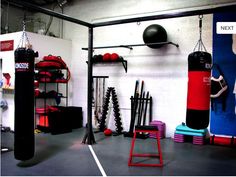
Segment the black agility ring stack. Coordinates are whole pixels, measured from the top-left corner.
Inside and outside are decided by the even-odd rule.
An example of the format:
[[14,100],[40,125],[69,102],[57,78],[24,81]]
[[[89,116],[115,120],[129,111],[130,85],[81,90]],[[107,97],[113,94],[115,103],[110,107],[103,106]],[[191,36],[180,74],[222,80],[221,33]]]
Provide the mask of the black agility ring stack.
[[121,120],[120,115],[120,110],[119,106],[116,92],[114,87],[111,87],[112,100],[113,104],[113,110],[115,119],[116,131],[119,134],[121,134],[123,129]]
[[106,128],[106,120],[108,112],[109,107],[110,97],[112,95],[113,110],[115,119],[116,131],[117,134],[121,134],[123,130],[122,124],[120,116],[120,110],[119,106],[116,92],[114,87],[108,87],[105,97],[104,103],[103,106],[101,121],[99,126],[99,130],[102,131],[104,131]]
[[111,90],[112,89],[108,88],[106,93],[103,106],[102,111],[102,115],[100,123],[99,128],[100,131],[104,131],[106,127],[106,119],[108,111],[109,107],[108,109],[109,103]]

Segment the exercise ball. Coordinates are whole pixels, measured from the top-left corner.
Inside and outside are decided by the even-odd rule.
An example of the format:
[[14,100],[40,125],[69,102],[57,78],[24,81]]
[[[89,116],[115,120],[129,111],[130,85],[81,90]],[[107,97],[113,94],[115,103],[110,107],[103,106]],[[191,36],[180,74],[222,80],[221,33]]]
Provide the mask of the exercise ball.
[[107,136],[111,136],[112,134],[112,130],[110,129],[105,129],[104,131],[104,135]]
[[116,53],[112,53],[111,56],[111,60],[114,61],[115,61],[119,60],[119,55]]
[[97,55],[94,55],[92,58],[92,60],[96,62],[97,60]]
[[111,58],[111,54],[109,53],[105,53],[103,56],[103,61],[109,61]]
[[104,61],[103,60],[103,55],[100,54],[96,56],[98,57],[96,58],[98,62]]
[[[156,24],[154,24],[149,26],[144,30],[143,35],[143,40],[145,44],[152,43],[157,43],[166,42],[167,40],[167,33],[165,29],[160,25]],[[148,47],[153,48],[159,48],[163,46],[163,44],[155,44],[153,45],[147,45]]]
[[101,62],[103,60],[103,56],[100,54],[98,55],[94,55],[93,57],[93,61],[96,62]]

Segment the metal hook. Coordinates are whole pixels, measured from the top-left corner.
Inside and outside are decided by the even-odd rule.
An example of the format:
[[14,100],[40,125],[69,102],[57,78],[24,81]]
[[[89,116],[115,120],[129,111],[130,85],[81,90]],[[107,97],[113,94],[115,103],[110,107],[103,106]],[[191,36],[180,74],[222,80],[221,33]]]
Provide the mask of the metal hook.
[[194,52],[197,48],[199,50],[197,51],[201,51],[205,50],[206,52],[206,49],[203,43],[202,38],[202,21],[203,15],[199,15],[199,39],[197,43],[194,48]]
[[24,16],[22,22],[22,29],[23,27],[22,31],[22,35],[20,39],[20,41],[17,48],[22,47],[30,48],[31,46],[31,45],[28,38],[26,31],[26,12],[24,12]]
[[202,25],[202,21],[203,15],[199,15],[199,27],[201,31]]

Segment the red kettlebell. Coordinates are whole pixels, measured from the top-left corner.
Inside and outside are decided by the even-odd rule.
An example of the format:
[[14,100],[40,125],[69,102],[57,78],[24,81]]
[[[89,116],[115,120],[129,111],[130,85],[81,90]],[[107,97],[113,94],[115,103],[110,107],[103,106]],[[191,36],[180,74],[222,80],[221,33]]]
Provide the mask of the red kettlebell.
[[116,53],[112,53],[111,56],[111,60],[113,61],[117,61],[119,59],[119,55]]
[[104,131],[104,135],[107,136],[111,136],[112,134],[112,130],[110,129],[105,129]]
[[103,56],[103,61],[109,61],[111,58],[111,54],[109,53],[105,53]]

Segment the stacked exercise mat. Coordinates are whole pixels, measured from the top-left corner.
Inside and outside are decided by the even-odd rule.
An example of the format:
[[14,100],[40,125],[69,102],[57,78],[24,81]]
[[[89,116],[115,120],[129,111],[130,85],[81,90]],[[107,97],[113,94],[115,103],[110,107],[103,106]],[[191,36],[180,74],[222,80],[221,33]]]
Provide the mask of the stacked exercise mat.
[[192,143],[197,145],[201,145],[205,144],[205,140],[207,131],[207,129],[200,129],[198,130],[187,127],[183,122],[182,124],[177,126],[175,132],[174,137],[174,141],[180,143],[191,141],[192,141]]
[[[165,132],[166,126],[164,122],[156,120],[155,120],[151,122],[150,121],[150,125],[155,126],[158,128],[160,137],[161,139],[165,138]],[[154,133],[150,133],[149,136],[151,138],[156,138],[155,134]]]

